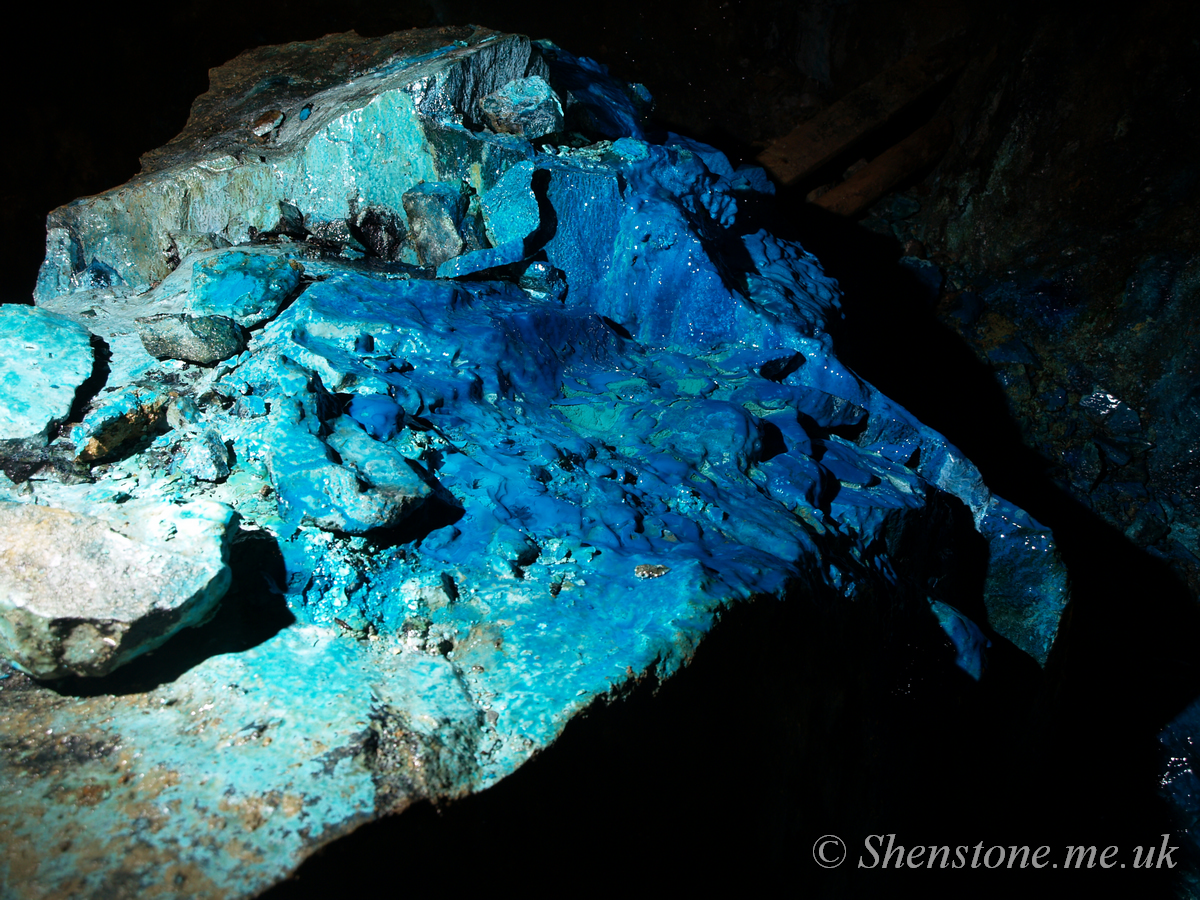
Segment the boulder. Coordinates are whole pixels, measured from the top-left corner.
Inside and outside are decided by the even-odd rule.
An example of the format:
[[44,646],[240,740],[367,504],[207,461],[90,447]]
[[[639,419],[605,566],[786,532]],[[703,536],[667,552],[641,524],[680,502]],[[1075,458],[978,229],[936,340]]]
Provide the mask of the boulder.
[[[38,300],[83,316],[100,295],[74,289],[70,278],[95,258],[123,281],[121,308],[180,324],[202,298],[236,298],[207,316],[263,315],[245,352],[208,369],[179,365],[127,366],[75,435],[81,457],[93,462],[88,504],[52,539],[21,543],[22,589],[59,594],[46,622],[76,616],[79,596],[110,604],[205,593],[198,564],[176,575],[171,541],[99,522],[151,502],[229,501],[241,517],[238,596],[262,611],[229,646],[158,689],[151,704],[140,694],[21,718],[21,733],[108,734],[145,769],[173,773],[149,811],[129,801],[118,769],[37,744],[65,774],[0,806],[0,839],[19,847],[74,846],[72,860],[38,872],[50,891],[69,893],[84,877],[136,884],[180,860],[205,877],[180,889],[238,897],[259,894],[327,839],[423,800],[439,802],[493,785],[558,738],[574,716],[640,680],[664,680],[686,665],[725,611],[748,603],[819,609],[832,656],[859,653],[853,620],[876,628],[883,660],[912,660],[939,686],[988,677],[988,643],[1044,661],[1066,600],[1062,567],[1046,529],[996,499],[962,452],[840,362],[830,334],[840,314],[839,287],[803,245],[757,228],[770,183],[699,142],[640,128],[645,94],[553,45],[474,29],[439,29],[371,40],[345,35],[255,52],[211,73],[212,92],[197,102],[184,135],[147,157],[145,175],[52,214]],[[568,103],[569,131],[524,137],[484,118],[493,101],[539,87],[537,75]],[[240,245],[164,283],[163,241],[183,223]],[[301,258],[310,283],[279,305],[241,301],[248,272],[295,273],[285,258]],[[61,825],[73,784],[112,789],[93,811],[106,825],[98,838]],[[43,623],[27,666],[59,671],[62,641]],[[90,624],[77,641],[87,654],[130,639]],[[37,483],[24,487],[38,503],[67,508],[68,487]],[[40,576],[83,538],[100,549]],[[797,644],[788,634],[753,642],[766,657]],[[18,761],[0,754],[0,780],[16,780]]]
[[461,232],[468,202],[456,185],[441,182],[420,184],[403,195],[403,205],[411,231],[410,239],[422,265],[436,267],[463,252],[466,243]]
[[240,326],[233,319],[223,316],[193,316],[186,314],[158,314],[136,319],[141,341],[149,354],[160,360],[173,359],[204,365],[209,365],[236,355],[245,347],[245,339]]

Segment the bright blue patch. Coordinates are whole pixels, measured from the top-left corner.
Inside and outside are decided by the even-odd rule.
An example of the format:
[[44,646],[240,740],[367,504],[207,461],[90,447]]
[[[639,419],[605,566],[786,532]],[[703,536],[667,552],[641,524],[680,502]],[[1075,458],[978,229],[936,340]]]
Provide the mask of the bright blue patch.
[[363,426],[364,430],[373,437],[382,440],[390,439],[397,434],[401,426],[404,411],[396,402],[386,395],[356,395],[349,406],[349,416]]
[[977,681],[982,677],[986,659],[986,651],[992,644],[973,621],[955,608],[943,602],[930,599],[930,606],[939,624],[955,649],[955,661],[957,666]]

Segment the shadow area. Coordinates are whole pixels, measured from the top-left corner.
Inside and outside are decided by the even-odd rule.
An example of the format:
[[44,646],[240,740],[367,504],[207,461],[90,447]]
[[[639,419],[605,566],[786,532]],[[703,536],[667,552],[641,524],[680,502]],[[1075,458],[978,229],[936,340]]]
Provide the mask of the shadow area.
[[231,586],[211,619],[199,626],[181,630],[159,647],[140,656],[106,676],[98,678],[70,677],[41,684],[61,694],[79,697],[144,693],[175,680],[192,668],[212,656],[245,651],[266,641],[296,621],[277,586],[286,584],[284,560],[275,538],[266,531],[241,531],[232,546],[230,560],[233,577]]
[[[296,876],[261,895],[272,899],[326,896],[351,874],[362,887],[442,888],[457,877],[449,862],[465,854],[481,883],[530,877],[531,882],[677,891],[716,883],[777,887],[781,876],[806,889],[842,886],[811,865],[812,841],[824,833],[867,834],[908,802],[910,782],[931,787],[914,814],[929,822],[971,804],[953,785],[971,776],[979,762],[957,746],[972,739],[982,720],[970,711],[980,687],[957,669],[922,598],[866,592],[853,601],[797,585],[786,601],[763,598],[727,609],[686,668],[664,681],[645,676],[571,721],[557,742],[491,789],[438,808],[425,802],[371,824],[321,850],[301,866]],[[408,859],[400,876],[380,861]],[[907,724],[913,715],[932,726],[914,733]]]
[[[991,819],[1012,843],[1117,846],[1128,864],[1133,847],[1158,846],[1164,833],[1181,846],[1180,825],[1158,791],[1165,757],[1157,734],[1200,693],[1200,609],[1180,578],[1162,561],[1140,550],[1126,536],[1052,482],[1049,462],[1023,443],[1019,426],[994,375],[959,336],[936,318],[932,295],[900,264],[900,243],[813,208],[799,196],[785,196],[779,231],[800,240],[843,285],[845,320],[834,336],[840,359],[953,443],[978,467],[989,487],[1051,528],[1070,578],[1071,599],[1045,671],[1024,687],[1001,683],[1017,674],[993,669],[980,686],[1020,699],[1021,739],[1002,751],[994,744],[969,748],[980,760],[982,777],[967,787],[994,812]],[[1112,882],[1126,878],[1144,896],[1171,896],[1175,874],[1114,869],[1101,874]],[[1186,844],[1173,858],[1182,868]]]

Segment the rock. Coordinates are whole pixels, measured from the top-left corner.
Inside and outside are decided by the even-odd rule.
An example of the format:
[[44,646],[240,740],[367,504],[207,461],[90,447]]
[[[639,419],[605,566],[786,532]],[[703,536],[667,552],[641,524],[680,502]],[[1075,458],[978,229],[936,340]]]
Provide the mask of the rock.
[[[1200,741],[1200,699],[1195,699],[1175,715],[1158,736],[1156,786],[1157,795],[1170,806],[1177,829],[1178,840],[1183,846],[1185,859],[1200,853],[1200,756],[1195,749]],[[1200,884],[1200,872],[1184,871],[1181,881],[1192,893]]]
[[260,417],[266,415],[269,411],[266,401],[260,397],[252,395],[240,398],[237,403],[236,410],[237,415],[244,418],[251,418]]
[[87,267],[72,276],[71,281],[73,287],[78,290],[101,290],[126,286],[126,282],[114,268],[94,258]]
[[0,502],[0,646],[6,658],[37,678],[59,678],[67,675],[100,676],[160,645],[180,629],[200,624],[210,617],[231,582],[225,541],[234,513],[222,504],[198,502],[182,506],[146,503],[123,511],[122,521],[115,522],[62,509]]
[[99,398],[96,406],[71,433],[77,458],[83,462],[99,462],[113,458],[131,449],[148,436],[163,430],[166,424],[168,406],[170,399],[168,393],[142,387],[129,387]]
[[458,188],[452,184],[437,182],[418,185],[403,194],[403,205],[411,231],[411,240],[422,265],[437,267],[463,252],[465,245],[461,230],[467,207],[466,199]]
[[981,679],[985,664],[985,653],[991,642],[983,634],[976,623],[955,608],[943,602],[930,599],[931,609],[940,626],[954,647],[957,666],[977,681]]
[[[64,773],[0,806],[0,841],[58,847],[66,819],[44,813],[81,782],[112,789],[97,802],[98,837],[71,830],[73,860],[87,860],[88,878],[137,879],[181,858],[214,882],[211,894],[250,896],[294,870],[316,845],[375,816],[484,789],[557,739],[574,716],[638,678],[667,679],[690,660],[723,611],[746,602],[852,607],[891,635],[910,628],[946,652],[923,662],[929,678],[961,679],[956,664],[985,679],[983,652],[999,636],[1041,660],[1053,640],[1065,597],[1062,568],[1045,529],[991,495],[977,469],[942,437],[846,368],[828,334],[841,313],[838,286],[800,244],[758,229],[748,211],[764,206],[771,187],[761,172],[737,169],[717,149],[670,133],[647,141],[640,122],[647,98],[594,64],[547,44],[472,29],[442,29],[370,41],[345,35],[257,52],[213,72],[186,131],[120,191],[106,192],[52,213],[38,301],[82,315],[66,273],[91,258],[109,264],[131,288],[118,307],[141,316],[175,315],[253,274],[301,257],[310,283],[272,311],[269,306],[246,351],[213,368],[125,365],[74,436],[95,485],[28,484],[34,501],[111,514],[153,500],[184,502],[214,496],[238,508],[240,599],[268,615],[147,695],[22,713],[20,732],[105,733],[146,770],[174,773],[153,804],[180,812],[145,825],[147,812],[123,801],[117,768],[37,744]],[[579,136],[528,138],[482,128],[480,100],[534,74],[551,84],[566,106],[567,127],[604,138],[585,146]],[[162,237],[183,220],[240,244],[159,286]],[[988,584],[958,571],[968,564],[936,541],[953,525],[987,556]],[[51,892],[69,893],[84,862],[41,870]],[[327,252],[343,244],[343,223],[374,257],[355,261]],[[290,204],[309,240],[270,231]],[[259,139],[248,132],[263,112],[285,116]],[[0,753],[0,779],[15,780],[17,761]],[[194,839],[199,809],[212,840]]]
[[461,278],[470,276],[483,277],[483,273],[523,261],[528,255],[523,241],[515,240],[499,246],[466,252],[446,260],[438,265],[436,272],[438,278]]
[[979,529],[989,543],[989,559],[984,600],[990,626],[1042,665],[1046,663],[1070,595],[1065,570],[1060,566],[1032,566],[1028,564],[1029,554],[1041,552],[1053,558],[1057,556],[1056,544],[1052,533],[1022,510],[994,496]]
[[231,245],[229,241],[220,235],[212,232],[180,231],[169,231],[162,251],[173,268],[193,253],[203,252],[227,248]]
[[[480,98],[525,75],[532,56],[528,38],[467,27],[425,31],[418,36],[367,38],[346,34],[324,39],[302,59],[289,49],[289,76],[263,81],[262,70],[280,65],[276,52],[251,51],[224,67],[221,80],[175,141],[146,155],[142,173],[121,189],[57,209],[47,222],[47,255],[35,294],[41,303],[75,290],[69,279],[94,257],[110,267],[134,290],[144,289],[168,276],[173,266],[161,250],[182,221],[204,224],[203,229],[235,244],[276,228],[280,220],[280,201],[299,202],[305,228],[310,231],[322,222],[352,219],[351,200],[361,209],[377,204],[399,211],[403,192],[422,182],[439,181],[433,145],[426,132],[456,122],[475,122]],[[265,142],[251,133],[245,98],[263,112],[278,111],[286,116]],[[361,75],[371,70],[374,80],[350,89],[331,72],[344,70],[349,58]],[[413,54],[429,54],[418,70],[387,62]],[[412,93],[411,84],[426,79],[427,91]]]
[[187,312],[197,316],[227,317],[247,328],[253,328],[274,317],[299,286],[303,268],[297,261],[246,253],[232,250],[199,260],[192,266],[192,279],[187,304]]
[[372,205],[361,211],[354,219],[355,230],[364,247],[377,257],[386,260],[398,260],[406,235],[404,224],[396,212],[386,206]]
[[265,138],[272,132],[282,124],[285,118],[285,114],[278,110],[271,110],[264,113],[257,118],[251,126],[251,131],[256,137]]
[[[521,162],[509,168],[482,198],[480,203],[484,225],[488,239],[496,246],[515,241],[524,241],[537,231],[541,223],[540,209],[532,184],[536,169],[534,162]],[[537,248],[531,245],[529,253]]]
[[[275,400],[263,438],[271,479],[278,493],[281,514],[294,523],[306,522],[328,531],[357,534],[393,527],[415,512],[437,488],[433,478],[418,464],[407,459],[397,448],[373,439],[353,420],[337,413],[318,379],[293,366],[294,387],[284,387],[289,396]],[[398,426],[400,410],[394,403],[385,408],[385,398],[369,397],[354,398],[350,413],[380,436],[391,436]]]
[[179,466],[180,470],[200,480],[212,482],[223,480],[230,474],[229,451],[219,434],[208,428],[201,430],[187,441],[185,452]]
[[190,430],[199,424],[201,420],[201,414],[192,398],[186,395],[174,396],[166,408],[166,420],[168,427],[178,430]]
[[542,77],[534,76],[511,81],[498,91],[481,98],[479,105],[484,119],[493,130],[499,133],[510,133],[532,140],[563,130],[563,112],[558,97]]
[[383,440],[387,440],[395,436],[401,426],[404,413],[403,408],[387,395],[358,395],[352,400],[348,410],[349,416],[360,425],[372,437]]
[[344,220],[337,220],[332,222],[323,222],[315,224],[308,238],[309,242],[323,248],[336,251],[342,251],[348,248],[360,255],[365,254],[366,249],[353,234],[349,222]]
[[537,299],[543,299],[552,298],[559,301],[565,296],[567,289],[567,283],[563,272],[544,262],[534,261],[529,264],[520,275],[518,283],[521,288]]
[[186,314],[159,314],[136,319],[140,337],[148,353],[158,359],[176,359],[203,365],[209,365],[236,355],[245,348],[245,339],[240,326],[233,319],[223,316],[194,316]]
[[643,138],[642,119],[651,106],[652,98],[644,85],[627,83],[610,75],[607,67],[589,58],[576,56],[549,42],[539,42],[539,48],[549,70],[549,82],[563,100],[565,128],[612,140],[627,136]]
[[1004,365],[1021,365],[1026,366],[1035,365],[1036,361],[1026,345],[1019,338],[1013,337],[990,349],[987,355],[989,361],[997,366]]
[[279,217],[274,227],[264,232],[250,232],[251,239],[264,240],[282,237],[297,240],[304,240],[310,232],[305,225],[303,213],[295,204],[285,200],[278,200],[277,204],[279,211]]
[[67,418],[78,389],[92,373],[93,359],[89,332],[84,328],[54,313],[30,307],[7,304],[0,306],[0,343],[5,349],[0,359],[0,447],[6,442],[45,444],[53,427]]

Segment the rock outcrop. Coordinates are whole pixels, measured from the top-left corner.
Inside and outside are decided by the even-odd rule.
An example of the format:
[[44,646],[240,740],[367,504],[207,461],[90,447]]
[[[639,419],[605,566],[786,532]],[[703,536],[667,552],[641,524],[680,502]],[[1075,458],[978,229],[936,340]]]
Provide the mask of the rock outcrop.
[[[677,672],[727,606],[803,595],[824,603],[882,602],[934,636],[943,678],[984,678],[989,633],[1044,663],[1068,594],[1049,532],[989,490],[964,454],[838,361],[827,328],[839,314],[839,288],[803,246],[763,231],[752,212],[772,191],[759,169],[736,169],[714,148],[644,126],[647,94],[560,48],[482,29],[445,29],[368,40],[346,35],[254,52],[215,72],[183,135],[147,159],[147,171],[123,186],[53,212],[37,304],[86,325],[111,348],[110,374],[68,444],[95,484],[30,483],[8,490],[24,522],[53,516],[32,503],[80,509],[95,518],[148,501],[222,504],[239,512],[237,542],[262,557],[228,596],[284,608],[293,623],[233,652],[215,653],[159,685],[155,704],[125,698],[66,711],[34,699],[23,720],[62,714],[77,731],[99,729],[173,776],[153,806],[187,811],[143,828],[147,811],[118,789],[85,813],[107,844],[140,841],[137,856],[103,852],[83,833],[38,877],[61,890],[99,858],[111,877],[142,878],[165,858],[223,895],[251,895],[281,877],[323,841],[422,798],[447,799],[494,784],[554,740],[573,716],[633,679]],[[250,331],[245,351],[147,353],[136,324],[187,323],[186,316],[225,317]],[[0,831],[14,854],[50,844],[56,825],[9,797],[0,808]],[[237,858],[221,840],[185,841],[191,818],[243,819],[254,809],[257,825],[239,832]],[[101,548],[121,537],[81,518],[91,543],[77,565],[125,596]],[[189,624],[210,612],[220,574],[199,587],[200,567],[190,581],[167,577],[177,595],[204,596]],[[57,585],[56,556],[22,561],[25,583]],[[65,766],[66,777],[114,782],[113,766],[91,759]],[[995,566],[964,577],[957,543],[983,547]],[[326,64],[352,45],[357,69],[334,78]],[[28,642],[18,635],[7,652],[33,672]],[[40,654],[61,661],[74,651],[39,637]],[[198,235],[191,256],[171,257],[182,234]],[[130,574],[149,605],[157,582]],[[160,557],[149,553],[130,573],[159,566]],[[85,595],[99,609],[105,590]]]

